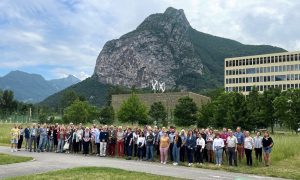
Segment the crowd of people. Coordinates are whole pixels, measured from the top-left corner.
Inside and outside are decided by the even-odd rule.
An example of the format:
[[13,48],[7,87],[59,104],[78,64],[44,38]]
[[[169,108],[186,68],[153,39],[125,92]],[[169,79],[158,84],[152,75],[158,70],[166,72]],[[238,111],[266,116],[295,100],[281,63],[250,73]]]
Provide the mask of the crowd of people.
[[252,166],[252,153],[257,161],[262,162],[262,155],[264,159],[265,166],[270,166],[270,154],[274,143],[267,130],[261,137],[261,132],[257,132],[254,137],[251,137],[249,131],[241,131],[241,127],[237,127],[235,133],[230,129],[225,128],[220,132],[209,128],[188,130],[182,129],[178,130],[174,127],[162,128],[146,126],[143,129],[127,127],[123,129],[122,126],[100,126],[94,125],[90,127],[83,127],[82,124],[76,125],[71,123],[68,125],[60,125],[34,124],[25,128],[15,125],[11,130],[11,152],[16,152],[21,150],[23,141],[25,138],[25,150],[32,152],[44,152],[69,153],[81,153],[86,156],[89,155],[94,155],[102,157],[109,156],[113,157],[115,156],[124,157],[128,160],[134,159],[146,161],[155,161],[155,157],[160,157],[160,163],[165,164],[173,161],[173,165],[177,165],[181,162],[185,162],[187,157],[188,167],[195,163],[199,164],[208,163],[214,163],[219,166],[226,163],[231,166],[237,166],[246,155],[246,162],[248,166]]

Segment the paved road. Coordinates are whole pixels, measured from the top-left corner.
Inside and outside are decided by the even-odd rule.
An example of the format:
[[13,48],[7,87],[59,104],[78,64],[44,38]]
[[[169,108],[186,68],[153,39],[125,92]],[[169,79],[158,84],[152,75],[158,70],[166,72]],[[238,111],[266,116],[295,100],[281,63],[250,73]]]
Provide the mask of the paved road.
[[130,161],[123,160],[121,159],[103,158],[92,156],[85,157],[81,155],[66,154],[46,153],[32,153],[25,151],[15,153],[11,153],[9,147],[0,147],[0,152],[9,154],[34,157],[35,161],[26,162],[6,165],[0,165],[0,178],[11,177],[45,172],[62,169],[86,166],[90,166],[107,167],[118,168],[126,170],[133,170],[139,172],[143,172],[160,175],[178,177],[188,179],[199,179],[203,180],[220,179],[234,179],[238,180],[245,179],[280,179],[278,178],[266,177],[253,175],[249,175],[240,173],[235,173],[213,170],[204,169],[198,168],[192,168],[180,166],[175,167],[171,165],[162,165],[158,163],[153,163],[137,161],[134,160]]

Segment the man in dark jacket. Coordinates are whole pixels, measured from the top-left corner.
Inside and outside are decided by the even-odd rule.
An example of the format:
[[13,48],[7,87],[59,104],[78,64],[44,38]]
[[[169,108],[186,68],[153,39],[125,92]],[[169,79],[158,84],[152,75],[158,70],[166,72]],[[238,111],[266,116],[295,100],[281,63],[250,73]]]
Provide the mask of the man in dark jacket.
[[109,132],[107,130],[107,126],[105,125],[103,129],[100,133],[100,138],[99,136],[100,142],[100,157],[102,157],[106,156],[107,143],[108,141],[109,136]]

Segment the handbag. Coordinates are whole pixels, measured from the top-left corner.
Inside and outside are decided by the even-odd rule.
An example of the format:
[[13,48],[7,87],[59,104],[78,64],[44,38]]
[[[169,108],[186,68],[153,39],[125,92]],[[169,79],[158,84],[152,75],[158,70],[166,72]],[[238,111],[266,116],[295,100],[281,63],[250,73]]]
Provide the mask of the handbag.
[[69,142],[66,142],[63,148],[63,150],[68,150],[69,148]]

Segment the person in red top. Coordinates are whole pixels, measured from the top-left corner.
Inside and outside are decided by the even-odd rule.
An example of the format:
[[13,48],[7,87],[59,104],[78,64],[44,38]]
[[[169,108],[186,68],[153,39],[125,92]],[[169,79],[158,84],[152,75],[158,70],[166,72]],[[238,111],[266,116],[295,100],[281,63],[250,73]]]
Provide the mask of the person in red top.
[[[227,130],[228,129],[224,127],[223,130],[224,131],[220,134],[220,138],[224,140],[223,154],[225,153],[226,156],[226,160],[227,158],[228,160],[227,153],[227,145],[226,147],[227,143],[227,139],[229,135]],[[224,155],[221,156],[224,157],[225,157]]]

